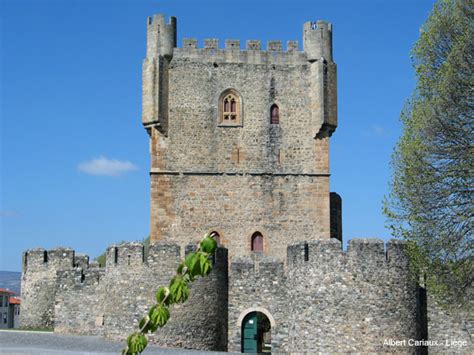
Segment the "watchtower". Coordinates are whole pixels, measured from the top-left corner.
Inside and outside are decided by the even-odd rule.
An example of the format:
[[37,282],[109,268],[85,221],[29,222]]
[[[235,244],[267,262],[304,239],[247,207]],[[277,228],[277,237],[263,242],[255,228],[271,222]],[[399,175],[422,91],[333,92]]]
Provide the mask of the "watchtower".
[[149,135],[151,160],[151,241],[164,240],[184,246],[205,233],[217,231],[221,243],[229,249],[229,256],[244,255],[256,251],[285,259],[287,245],[306,234],[322,239],[330,238],[332,229],[340,232],[340,228],[331,228],[330,212],[341,207],[331,208],[329,184],[329,140],[337,125],[336,65],[332,57],[332,25],[323,21],[305,23],[303,30],[303,52],[296,41],[288,41],[284,50],[281,41],[269,41],[264,51],[259,40],[248,40],[243,50],[239,40],[227,39],[223,49],[216,39],[205,39],[202,47],[196,39],[183,39],[181,49],[176,46],[177,21],[173,16],[167,21],[164,15],[157,15],[148,19],[147,55],[143,65],[143,107],[142,122]]

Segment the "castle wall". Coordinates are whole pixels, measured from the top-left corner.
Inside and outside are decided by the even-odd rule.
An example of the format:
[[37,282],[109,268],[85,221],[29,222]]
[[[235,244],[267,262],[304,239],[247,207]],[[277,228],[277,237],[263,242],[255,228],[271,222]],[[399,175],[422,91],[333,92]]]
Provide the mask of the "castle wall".
[[151,245],[148,254],[144,255],[144,247],[142,243],[127,243],[108,247],[106,254],[106,270],[104,279],[106,296],[104,300],[104,336],[111,339],[121,340],[129,334],[137,329],[139,321],[155,302],[155,292],[159,286],[167,285],[176,271],[180,258],[180,252],[179,247],[169,244],[161,244]]
[[[75,257],[72,249],[60,248],[48,251],[41,249],[30,250],[26,252],[22,282],[22,323],[27,327],[54,327],[54,332],[66,334],[102,335],[107,338],[122,341],[131,333],[138,329],[138,322],[156,302],[155,293],[160,286],[168,286],[181,260],[181,248],[177,245],[166,243],[157,243],[150,245],[147,254],[142,243],[133,242],[110,246],[106,253],[106,268],[99,268],[96,263],[89,264],[88,256],[82,255]],[[228,269],[226,249],[219,247],[213,260],[213,270],[207,277],[192,283],[190,297],[185,305],[177,305],[170,308],[171,318],[167,325],[150,336],[150,342],[166,347],[174,347],[225,351],[227,346]]]
[[29,328],[49,328],[53,326],[55,296],[57,279],[56,272],[73,268],[74,262],[74,250],[66,248],[59,248],[48,250],[40,248],[28,250],[23,254],[23,265],[21,285],[22,297],[20,320],[22,327]]
[[[228,278],[227,250],[223,248],[218,248],[213,259],[213,270],[207,277],[198,279],[190,285],[190,296],[184,304],[174,305],[171,310],[171,317],[166,326],[158,330],[151,341],[159,346],[203,350],[227,351]],[[194,249],[192,244],[186,248],[188,252]]]
[[[384,339],[419,339],[418,288],[409,278],[404,244],[396,241],[389,241],[386,254],[382,240],[365,239],[351,240],[348,252],[343,252],[339,241],[332,239],[293,244],[288,247],[287,272],[284,271],[283,263],[271,262],[257,259],[231,263],[229,301],[229,351],[240,351],[241,339],[242,315],[253,309],[263,309],[275,319],[275,326],[271,329],[272,351],[312,353],[319,352],[337,353],[354,352],[382,352],[394,350],[384,346]],[[397,351],[410,353],[415,348],[397,347]]]
[[[313,241],[290,246],[288,250],[288,297],[290,301],[289,314],[289,345],[290,349],[305,352],[388,352],[391,347],[384,347],[384,340],[419,339],[417,306],[418,288],[408,275],[408,261],[402,242],[393,240],[388,242],[386,254],[383,241],[375,239],[355,239],[350,241],[347,253],[342,251],[339,241]],[[415,348],[397,347],[396,351],[411,353]]]
[[283,262],[259,254],[255,254],[250,257],[238,259],[231,264],[229,283],[229,352],[241,352],[242,320],[247,314],[255,311],[264,312],[271,315],[271,321],[276,321],[272,325],[271,334],[272,352],[282,352],[288,350],[288,301],[287,279],[284,268]]
[[430,344],[428,347],[429,354],[452,354],[457,353],[470,354],[474,353],[474,344],[472,340],[474,333],[474,324],[472,311],[473,303],[472,298],[470,304],[465,305],[461,308],[456,308],[452,306],[448,308],[444,307],[431,296],[428,293],[427,301],[428,339]]
[[57,276],[54,321],[54,331],[58,333],[69,334],[92,335],[98,335],[102,334],[103,328],[104,302],[106,298],[103,282],[105,271],[103,268],[94,267],[90,268],[88,264],[72,269],[58,272]]

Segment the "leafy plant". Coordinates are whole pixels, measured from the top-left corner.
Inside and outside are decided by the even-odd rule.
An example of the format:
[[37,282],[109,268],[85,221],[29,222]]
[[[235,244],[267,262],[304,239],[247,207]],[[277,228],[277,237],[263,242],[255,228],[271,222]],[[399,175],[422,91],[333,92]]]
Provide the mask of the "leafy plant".
[[158,328],[165,326],[170,317],[170,308],[173,304],[186,302],[190,294],[189,283],[194,281],[198,278],[207,276],[212,271],[212,263],[208,260],[215,252],[217,248],[217,243],[212,234],[205,236],[199,243],[197,250],[188,254],[178,267],[176,274],[171,280],[168,286],[159,287],[155,294],[156,302],[139,322],[139,330],[129,335],[127,339],[127,344],[125,348],[122,352],[123,355],[133,355],[141,353],[146,347],[148,343],[148,334],[156,332]]

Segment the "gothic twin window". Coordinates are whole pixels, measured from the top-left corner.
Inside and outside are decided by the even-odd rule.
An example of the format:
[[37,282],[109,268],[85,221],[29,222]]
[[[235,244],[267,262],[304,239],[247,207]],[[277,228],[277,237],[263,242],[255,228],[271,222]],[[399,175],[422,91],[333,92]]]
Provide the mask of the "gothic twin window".
[[228,89],[222,93],[219,102],[219,125],[236,126],[242,126],[242,100],[240,96],[236,91],[232,89]]
[[[219,112],[218,121],[219,125],[224,126],[242,126],[242,111],[243,106],[241,97],[237,91],[233,89],[227,89],[220,95],[219,102]],[[277,104],[273,104],[270,108],[270,123],[275,125],[280,123],[279,112],[279,108]]]

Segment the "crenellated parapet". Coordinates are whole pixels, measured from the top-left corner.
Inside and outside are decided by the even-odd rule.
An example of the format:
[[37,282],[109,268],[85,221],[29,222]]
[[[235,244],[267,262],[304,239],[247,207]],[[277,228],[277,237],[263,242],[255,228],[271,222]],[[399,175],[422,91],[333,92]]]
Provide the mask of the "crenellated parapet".
[[417,317],[417,285],[410,279],[404,241],[390,240],[386,245],[379,239],[351,239],[347,251],[342,250],[340,241],[333,239],[320,239],[297,242],[288,246],[286,266],[280,261],[256,254],[251,258],[239,258],[232,263],[230,268],[229,319],[229,351],[239,351],[241,336],[238,320],[251,310],[264,310],[278,320],[272,328],[272,350],[284,352],[295,352],[310,353],[316,351],[329,352],[384,352],[383,338],[399,338],[414,339],[418,338]]
[[303,27],[303,47],[308,56],[308,60],[325,60],[328,62],[332,61],[332,24],[325,21],[320,20],[316,21],[306,22]]
[[[340,242],[334,239],[303,242],[288,246],[288,297],[290,301],[289,316],[292,326],[289,336],[290,348],[305,352],[315,349],[324,352],[385,352],[383,339],[418,339],[417,316],[418,288],[410,277],[405,242],[392,240],[385,245],[381,239],[364,238],[350,240],[347,251],[342,251]],[[318,329],[324,337],[315,336],[309,332],[309,328]],[[297,319],[311,319],[311,325],[301,322]],[[396,350],[408,351],[408,347]],[[357,343],[350,339],[358,339]]]
[[[132,242],[112,245],[106,249],[106,267],[102,268],[95,262],[89,262],[89,256],[82,254],[76,254],[74,250],[68,248],[44,249],[31,249],[24,253],[24,269],[22,281],[22,320],[26,327],[54,327],[55,332],[67,334],[100,335],[113,339],[121,340],[137,328],[138,322],[155,302],[155,290],[161,286],[167,286],[174,275],[184,253],[188,253],[196,249],[196,245],[188,245],[183,251],[179,245],[168,243],[152,243],[146,250],[143,243]],[[227,346],[228,268],[226,248],[218,248],[212,259],[213,271],[205,278],[199,279],[192,283],[190,297],[186,305],[177,305],[172,311],[173,319],[150,341],[168,347],[187,347],[206,350],[226,350]]]
[[59,247],[47,250],[42,248],[30,249],[23,253],[23,264],[21,288],[22,290],[22,311],[20,315],[22,326],[27,328],[50,327],[53,325],[54,313],[54,306],[56,294],[57,280],[57,274],[67,270],[71,270],[77,266],[88,267],[88,257],[84,255],[80,255],[76,256],[74,250],[69,248]]
[[83,265],[85,268],[78,266],[73,269],[58,272],[57,275],[54,312],[54,331],[58,333],[69,334],[92,335],[101,335],[103,331],[103,316],[104,312],[103,307],[106,296],[104,295],[105,285],[104,278],[106,269],[97,267],[87,267],[90,265]]
[[306,54],[302,51],[299,51],[298,41],[287,41],[285,49],[281,41],[277,40],[267,42],[266,46],[264,49],[260,40],[247,40],[243,50],[239,39],[225,39],[223,48],[220,47],[218,39],[205,39],[202,46],[196,38],[185,38],[181,48],[175,48],[173,52],[173,59],[180,60],[188,59],[199,63],[224,64],[228,63],[233,64],[266,65],[304,65],[308,63]]
[[147,58],[155,58],[158,56],[172,56],[174,47],[176,47],[177,38],[176,29],[177,24],[175,17],[170,17],[167,22],[166,15],[158,14],[147,18]]
[[272,326],[272,352],[285,352],[287,348],[288,328],[287,320],[288,316],[288,288],[287,277],[283,261],[258,253],[246,257],[240,257],[233,260],[230,267],[229,282],[229,345],[228,352],[241,352],[241,323],[244,316],[250,312],[264,309],[276,319],[278,319],[278,323]]
[[38,273],[39,272],[50,271],[54,272],[58,270],[70,268],[74,265],[74,260],[75,254],[73,249],[60,247],[48,250],[41,248],[29,249],[23,253],[23,273],[30,272]]

